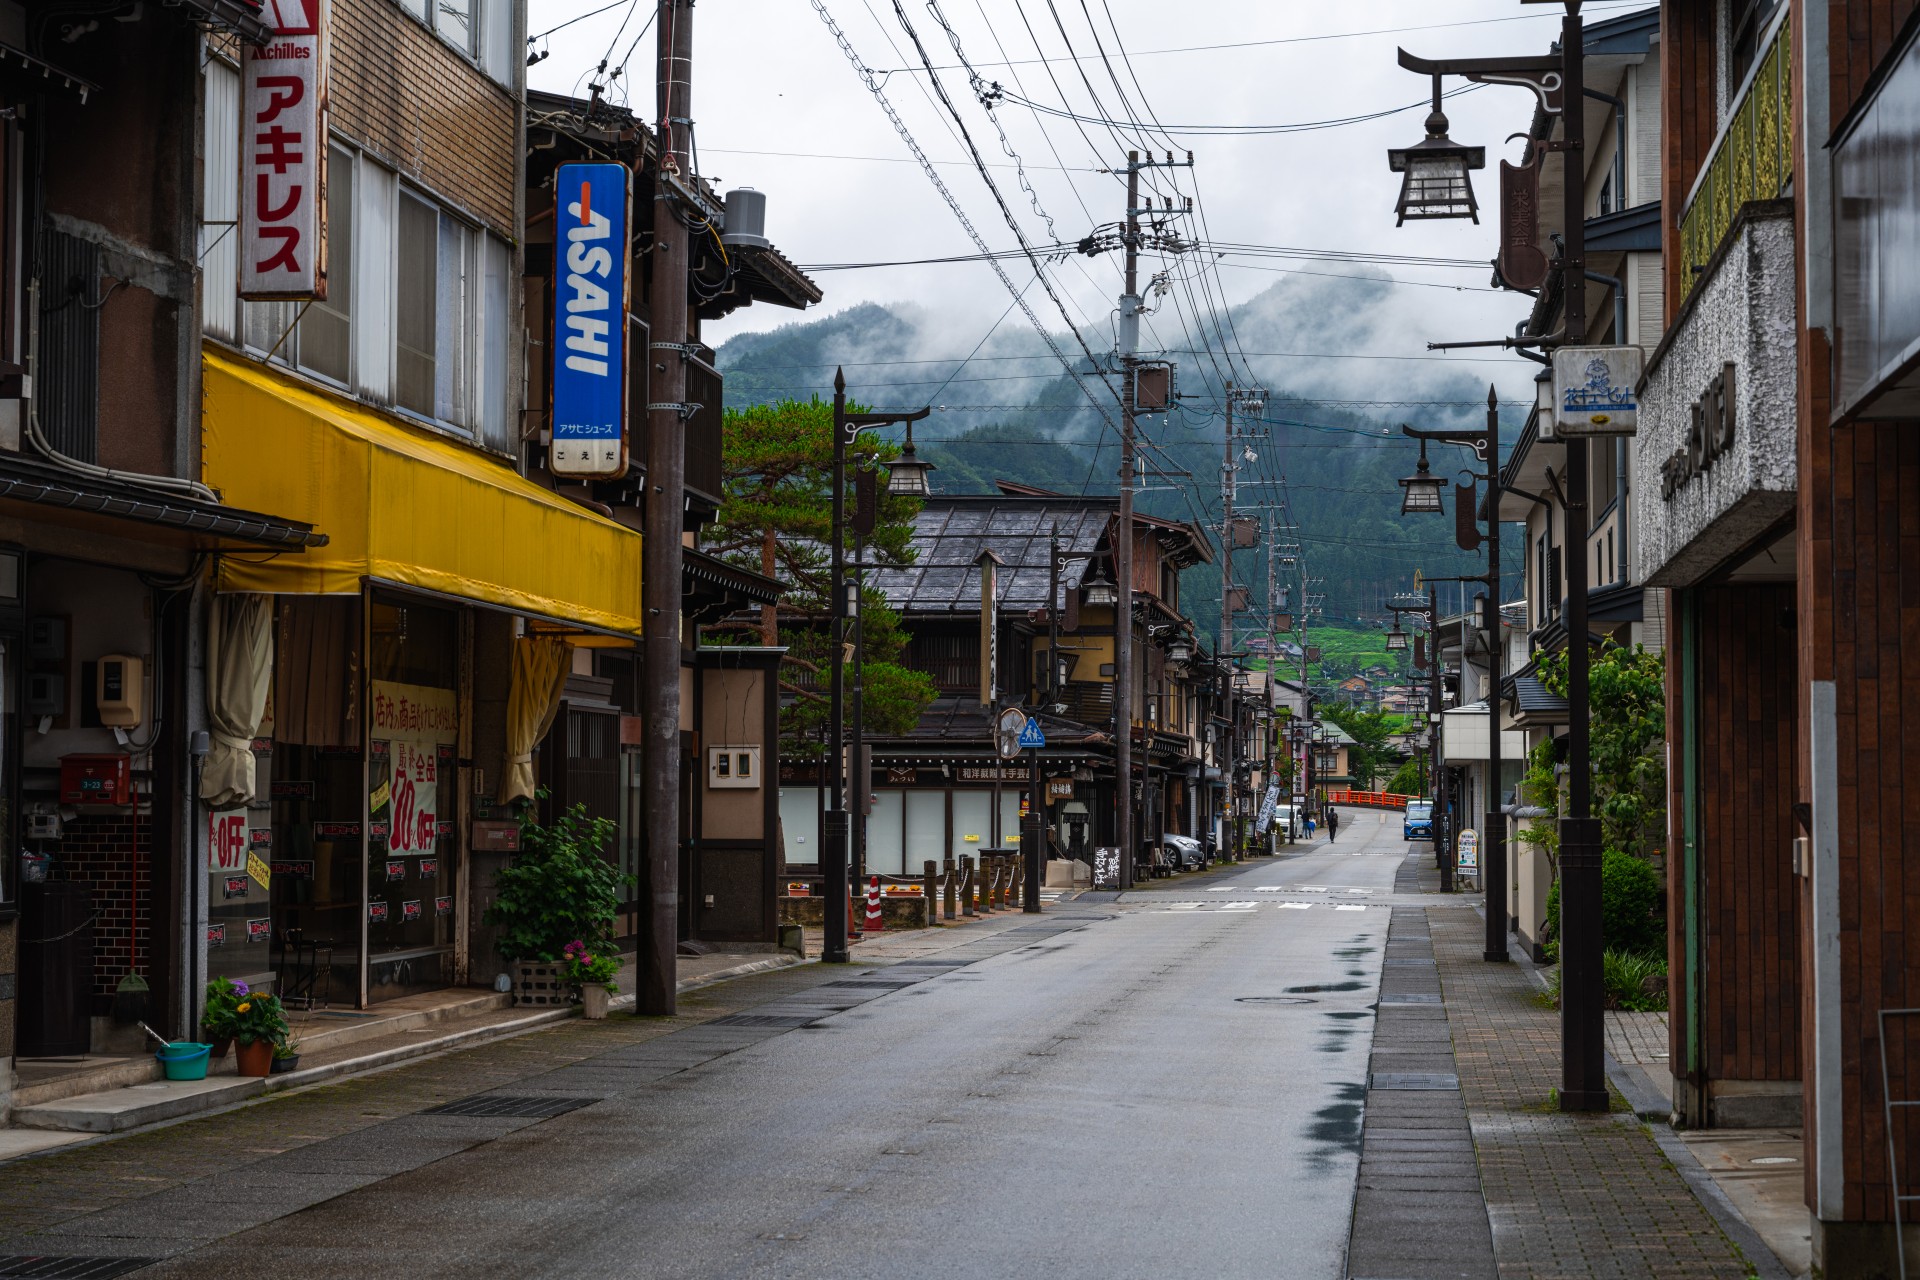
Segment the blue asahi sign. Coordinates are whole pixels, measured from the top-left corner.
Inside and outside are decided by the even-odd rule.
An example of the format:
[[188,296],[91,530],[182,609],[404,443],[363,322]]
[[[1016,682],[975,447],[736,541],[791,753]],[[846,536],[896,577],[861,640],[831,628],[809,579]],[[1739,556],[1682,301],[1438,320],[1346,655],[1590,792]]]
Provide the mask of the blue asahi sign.
[[556,174],[555,286],[550,469],[555,475],[617,477],[626,469],[626,381],[628,293],[631,255],[627,167],[617,163],[561,165]]

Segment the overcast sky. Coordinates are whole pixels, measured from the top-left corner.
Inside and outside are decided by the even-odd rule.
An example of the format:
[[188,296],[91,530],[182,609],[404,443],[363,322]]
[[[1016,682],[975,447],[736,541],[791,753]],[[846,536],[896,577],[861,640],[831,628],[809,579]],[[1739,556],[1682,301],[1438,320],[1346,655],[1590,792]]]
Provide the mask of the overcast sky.
[[[1533,99],[1516,88],[1477,88],[1447,103],[1454,139],[1488,147],[1489,169],[1475,176],[1483,221],[1393,225],[1399,178],[1388,171],[1385,150],[1420,140],[1425,106],[1374,120],[1305,132],[1209,137],[1187,127],[1292,124],[1355,116],[1422,101],[1429,83],[1395,65],[1396,45],[1427,57],[1544,53],[1557,32],[1559,7],[1500,0],[1302,2],[1297,0],[1054,0],[1065,39],[1046,0],[940,0],[968,59],[984,77],[1042,106],[1096,114],[1082,71],[1109,115],[1120,114],[1119,96],[1096,50],[1089,12],[1123,88],[1194,152],[1196,170],[1176,174],[1179,192],[1198,195],[1210,241],[1484,260],[1493,256],[1498,157],[1519,158],[1519,144],[1501,140],[1527,127]],[[701,170],[722,189],[752,185],[768,195],[768,236],[798,264],[880,261],[974,253],[974,244],[833,39],[811,0],[707,0],[696,8],[694,115]],[[1046,116],[1008,102],[990,114],[977,101],[928,0],[900,0],[1001,191],[1031,243],[1071,242],[1124,215],[1123,179],[1096,171],[1125,160],[1115,129]],[[999,251],[1017,244],[949,117],[928,92],[928,77],[889,0],[822,0],[864,64],[885,74],[882,88],[989,246]],[[816,273],[826,295],[816,315],[864,302],[914,305],[936,313],[943,356],[964,357],[998,321],[1002,334],[1028,325],[990,265],[979,263]],[[1486,290],[1488,270],[1390,265],[1384,317],[1359,355],[1422,355],[1424,340],[1498,337],[1524,315],[1526,299]],[[528,71],[533,88],[584,95],[600,61],[626,66],[608,96],[627,96],[643,119],[653,115],[653,0],[632,0],[536,42],[551,54]],[[1049,273],[1070,315],[1096,350],[1111,345],[1119,254],[1074,258]],[[1378,274],[1379,269],[1332,261],[1218,259],[1216,285],[1230,303],[1242,302],[1295,272]],[[1195,284],[1163,302],[1144,347],[1179,344],[1180,314],[1206,307],[1200,258],[1190,253],[1176,269]],[[1530,399],[1531,366],[1508,354],[1471,367],[1515,399]],[[754,306],[707,330],[708,341],[794,322],[796,312]],[[537,32],[596,9],[606,0],[535,0],[529,30]],[[1053,228],[1036,213],[994,129],[997,116]],[[1025,295],[1049,330],[1065,331],[1056,305],[1036,286]],[[1384,385],[1408,364],[1354,359],[1350,368]],[[1589,17],[1607,18],[1646,4],[1591,3]],[[1031,268],[1006,264],[1016,288],[1033,280]],[[1142,278],[1171,263],[1147,261]]]

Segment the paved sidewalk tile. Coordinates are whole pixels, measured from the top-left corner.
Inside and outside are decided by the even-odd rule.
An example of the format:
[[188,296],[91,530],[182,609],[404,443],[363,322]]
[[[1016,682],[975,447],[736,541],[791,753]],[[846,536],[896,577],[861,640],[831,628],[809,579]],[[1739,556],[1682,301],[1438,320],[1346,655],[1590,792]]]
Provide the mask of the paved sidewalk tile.
[[1605,1034],[1606,1050],[1618,1063],[1665,1067],[1669,1059],[1669,1026],[1667,1012],[1644,1012],[1610,1011],[1605,1014]]
[[1431,906],[1427,912],[1454,1042],[1454,1053],[1478,1158],[1500,1276],[1552,1280],[1580,1277],[1743,1277],[1748,1264],[1657,1147],[1649,1132],[1616,1102],[1614,1115],[1567,1115],[1554,1110],[1550,1099],[1560,1076],[1559,1014],[1542,1003],[1532,982],[1514,966],[1483,962],[1484,922],[1463,898],[1458,906]]

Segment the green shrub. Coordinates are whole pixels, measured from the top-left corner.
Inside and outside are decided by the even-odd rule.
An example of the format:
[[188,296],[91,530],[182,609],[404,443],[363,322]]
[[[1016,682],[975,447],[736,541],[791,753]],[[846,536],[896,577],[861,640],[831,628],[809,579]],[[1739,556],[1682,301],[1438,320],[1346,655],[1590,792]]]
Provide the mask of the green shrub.
[[1654,993],[1646,990],[1647,979],[1657,976],[1664,978],[1667,972],[1667,964],[1664,956],[1647,953],[1628,953],[1610,949],[1603,953],[1603,982],[1607,1008],[1632,1011],[1664,1011],[1669,1007],[1664,983]]
[[579,940],[598,950],[611,945],[621,888],[636,883],[634,877],[621,875],[608,859],[618,830],[612,820],[587,817],[584,805],[577,804],[546,826],[533,822],[523,809],[519,850],[511,864],[496,873],[497,899],[484,915],[485,923],[502,928],[498,949],[507,961],[559,960],[567,943]]
[[[1630,854],[1610,849],[1602,854],[1602,944],[1605,949],[1626,953],[1665,955],[1664,921],[1660,918],[1661,897],[1658,879],[1651,866]],[[1549,960],[1559,958],[1561,882],[1556,879],[1549,892],[1543,930],[1545,947]]]

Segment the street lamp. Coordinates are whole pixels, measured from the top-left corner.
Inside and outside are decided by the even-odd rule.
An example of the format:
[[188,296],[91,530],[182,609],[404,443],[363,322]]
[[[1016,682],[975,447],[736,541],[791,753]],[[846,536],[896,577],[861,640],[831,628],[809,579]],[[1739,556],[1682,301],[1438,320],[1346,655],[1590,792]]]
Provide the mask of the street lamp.
[[1424,440],[1422,440],[1416,474],[1397,481],[1405,490],[1401,514],[1441,514],[1444,510],[1441,496],[1446,482],[1431,473]]
[[1409,148],[1389,149],[1390,170],[1404,174],[1402,190],[1396,205],[1399,226],[1407,220],[1471,218],[1477,225],[1477,205],[1468,173],[1485,168],[1485,148],[1458,145],[1447,136],[1449,122],[1441,107],[1441,75],[1433,75],[1432,110],[1425,123],[1426,138]]
[[[831,495],[830,599],[835,603],[832,616],[827,767],[828,806],[822,818],[819,860],[825,883],[825,932],[821,960],[832,964],[848,961],[849,866],[851,822],[847,802],[845,743],[845,674],[851,662],[845,657],[848,625],[858,620],[858,584],[848,580],[845,552],[847,535],[846,490],[847,451],[862,429],[908,423],[907,455],[911,457],[911,423],[929,415],[930,407],[910,412],[849,412],[846,406],[844,371],[837,370],[834,384]],[[890,476],[889,492],[898,492],[899,471]],[[859,780],[861,791],[870,786],[871,778]],[[924,486],[924,469],[918,476]]]
[[1402,630],[1397,620],[1385,639],[1385,646],[1388,651],[1405,651],[1408,647],[1408,634]]
[[884,464],[888,471],[888,493],[895,495],[924,498],[931,494],[928,473],[937,468],[934,464],[920,460],[917,456],[912,433],[912,425],[909,421],[901,455]]
[[[1590,679],[1587,633],[1586,495],[1589,459],[1586,439],[1569,440],[1562,486],[1577,499],[1565,508],[1565,543],[1574,550],[1567,563],[1567,696],[1573,711],[1568,731],[1569,796],[1560,824],[1562,1072],[1559,1106],[1562,1111],[1606,1111],[1611,1104],[1604,1069],[1604,998],[1601,926],[1601,830],[1591,806],[1590,746],[1586,714]],[[1563,0],[1565,11],[1557,49],[1546,57],[1425,60],[1399,51],[1400,66],[1435,79],[1435,117],[1439,116],[1439,77],[1448,74],[1531,89],[1543,114],[1560,116],[1560,138],[1546,137],[1541,147],[1563,155],[1562,240],[1559,258],[1561,328],[1554,335],[1499,339],[1496,345],[1551,348],[1587,340],[1584,124],[1586,43],[1580,0]],[[1496,793],[1498,788],[1499,695],[1498,444],[1490,393],[1489,432],[1475,443],[1496,486],[1489,495],[1488,629],[1493,633],[1494,696],[1489,699],[1489,736]],[[1496,846],[1504,822],[1495,805],[1487,815],[1488,961],[1505,957],[1504,852]],[[1412,157],[1442,157],[1445,149],[1422,145],[1392,159],[1396,170],[1409,174],[1401,196],[1401,217],[1461,216],[1457,206],[1424,197],[1442,170],[1436,165],[1409,209],[1414,180]],[[1438,136],[1430,116],[1428,141],[1446,143],[1443,118]],[[1555,424],[1549,412],[1536,425],[1543,434]],[[1449,167],[1445,187],[1465,176]]]
[[1084,581],[1083,585],[1085,602],[1089,605],[1098,606],[1114,606],[1118,600],[1117,587],[1107,575],[1103,565],[1094,570],[1093,576]]

